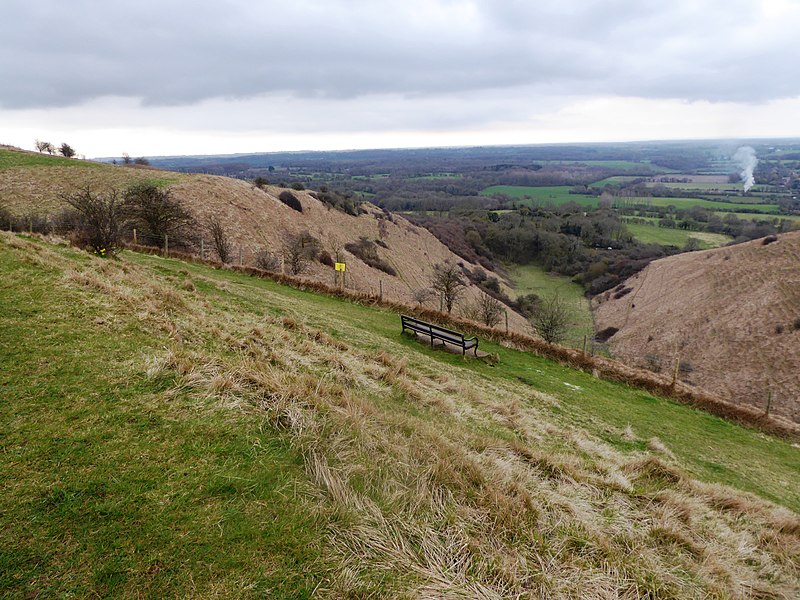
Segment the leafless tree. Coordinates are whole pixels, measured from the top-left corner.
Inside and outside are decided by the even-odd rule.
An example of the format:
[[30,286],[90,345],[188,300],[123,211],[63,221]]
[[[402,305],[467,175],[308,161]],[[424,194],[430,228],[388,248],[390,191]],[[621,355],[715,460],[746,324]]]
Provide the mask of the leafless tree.
[[35,142],[35,147],[40,153],[47,152],[52,155],[54,151],[53,145],[49,142],[43,141],[37,139]]
[[112,190],[104,195],[94,194],[88,189],[75,193],[62,195],[62,199],[74,209],[78,215],[76,221],[78,230],[77,232],[79,243],[101,256],[113,256],[119,251],[120,247],[121,234],[124,223],[124,215],[120,196],[116,190]]
[[138,227],[149,241],[159,246],[164,246],[165,237],[169,235],[170,245],[183,245],[195,237],[196,223],[194,218],[188,211],[177,199],[173,197],[169,189],[161,188],[149,183],[133,185],[125,193],[125,212],[132,225]]
[[569,315],[565,305],[561,300],[558,295],[554,295],[551,299],[540,303],[535,309],[530,319],[531,324],[536,332],[548,343],[559,343],[564,339],[569,325]]
[[255,259],[257,267],[270,272],[278,272],[281,267],[281,261],[279,257],[265,249],[263,249],[257,253]]
[[208,220],[208,228],[212,238],[212,243],[217,254],[221,262],[225,263],[229,262],[232,251],[232,244],[224,227],[217,217],[213,216]]
[[466,285],[462,274],[461,267],[448,260],[434,265],[434,273],[431,283],[431,288],[441,297],[448,314],[451,312],[454,305],[462,295]]
[[285,263],[291,274],[296,275],[301,273],[305,270],[308,263],[316,258],[319,252],[319,240],[307,232],[296,234],[288,234],[284,237],[282,247],[282,253]]
[[471,319],[482,323],[490,327],[497,325],[500,321],[503,314],[503,307],[502,303],[493,297],[485,293],[481,292],[479,298],[473,303],[469,305],[465,312],[465,316]]

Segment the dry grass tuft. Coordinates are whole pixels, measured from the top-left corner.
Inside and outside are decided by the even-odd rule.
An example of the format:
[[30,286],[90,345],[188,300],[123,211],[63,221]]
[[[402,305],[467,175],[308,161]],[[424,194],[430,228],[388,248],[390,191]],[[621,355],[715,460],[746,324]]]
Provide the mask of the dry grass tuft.
[[684,481],[684,475],[675,468],[665,463],[659,458],[648,456],[648,457],[632,461],[625,466],[625,471],[629,473],[637,480],[647,480],[655,482],[661,482],[668,485],[676,485]]

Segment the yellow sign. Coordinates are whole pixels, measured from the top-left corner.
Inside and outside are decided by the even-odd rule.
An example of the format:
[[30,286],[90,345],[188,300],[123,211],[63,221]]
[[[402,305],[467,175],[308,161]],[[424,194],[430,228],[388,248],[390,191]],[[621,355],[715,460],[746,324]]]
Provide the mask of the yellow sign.
[[336,262],[335,265],[335,270],[338,271],[342,271],[342,272],[346,271],[346,264],[344,263]]

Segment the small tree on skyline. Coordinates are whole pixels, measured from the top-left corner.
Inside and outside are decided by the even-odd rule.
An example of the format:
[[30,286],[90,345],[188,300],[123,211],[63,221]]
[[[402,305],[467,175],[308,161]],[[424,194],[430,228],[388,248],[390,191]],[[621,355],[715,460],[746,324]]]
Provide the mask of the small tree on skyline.
[[71,158],[75,156],[77,152],[67,143],[65,142],[60,145],[59,151],[62,156],[66,158]]

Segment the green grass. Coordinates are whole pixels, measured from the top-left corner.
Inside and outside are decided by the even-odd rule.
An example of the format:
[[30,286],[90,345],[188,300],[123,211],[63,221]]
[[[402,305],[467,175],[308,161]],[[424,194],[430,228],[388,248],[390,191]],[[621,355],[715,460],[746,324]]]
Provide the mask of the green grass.
[[591,310],[583,288],[578,284],[573,282],[567,277],[546,272],[540,267],[536,265],[514,265],[508,267],[515,291],[518,296],[532,293],[544,299],[549,299],[557,295],[567,309],[570,319],[570,326],[564,344],[578,348],[583,346],[584,335],[588,340],[594,332]]
[[480,195],[489,196],[500,194],[505,195],[513,199],[520,204],[529,205],[562,205],[570,202],[589,207],[597,207],[599,198],[575,194],[569,194],[570,186],[546,186],[542,187],[520,186],[497,185],[488,187],[481,191]]
[[[0,414],[2,419],[0,473],[0,594],[7,597],[184,596],[191,590],[205,596],[215,589],[224,596],[239,595],[244,584],[263,594],[309,595],[327,569],[323,531],[299,493],[305,478],[302,457],[263,426],[261,416],[230,413],[197,405],[181,393],[167,399],[163,393],[175,383],[169,378],[147,379],[142,363],[145,356],[162,352],[160,339],[133,319],[117,314],[98,294],[64,287],[59,269],[33,268],[0,243]],[[58,250],[80,264],[87,258],[67,250]]]
[[757,204],[740,202],[738,203],[692,198],[675,198],[641,197],[630,198],[624,197],[616,197],[614,201],[615,206],[673,206],[678,209],[685,209],[693,206],[697,206],[713,210],[724,211],[751,210],[757,211],[761,213],[776,213],[779,209],[778,205],[774,204]]
[[[266,299],[258,290],[276,293],[283,299],[282,306],[292,306],[292,316],[302,316],[308,324],[373,352],[387,344],[399,343],[412,353],[422,353],[441,365],[436,370],[468,368],[490,381],[497,378],[524,382],[536,390],[551,394],[559,401],[573,426],[587,429],[620,448],[631,448],[629,443],[608,431],[609,427],[623,428],[630,424],[641,438],[657,436],[680,457],[680,461],[690,472],[707,481],[727,484],[763,496],[800,512],[800,472],[797,451],[790,443],[729,422],[725,420],[623,384],[601,380],[529,353],[512,350],[484,340],[479,341],[481,349],[499,354],[501,360],[495,366],[434,350],[401,336],[398,314],[389,311],[356,305],[345,301],[281,286],[269,281],[252,279],[235,273],[220,271],[213,276],[234,283],[240,309],[245,311],[264,312]],[[205,267],[140,255],[130,255],[125,258],[140,264],[157,264],[175,273],[182,269],[206,277],[210,271]],[[548,275],[523,266],[522,280],[528,282],[530,290],[543,289],[535,283],[547,281]],[[561,281],[546,286],[574,299],[577,291]],[[566,383],[581,388],[579,394]]]
[[[420,553],[427,569],[437,567],[426,552],[432,535],[473,534],[476,545],[486,536],[519,552],[515,539],[541,529],[538,552],[558,562],[584,559],[547,540],[559,530],[549,523],[576,526],[565,496],[588,490],[590,499],[579,505],[582,517],[623,494],[623,512],[649,510],[658,498],[645,489],[623,492],[556,479],[529,490],[535,499],[553,489],[562,502],[535,505],[535,527],[510,529],[501,543],[502,518],[515,518],[519,501],[499,509],[482,503],[509,484],[506,476],[487,481],[469,465],[486,463],[510,443],[530,444],[551,458],[564,452],[599,475],[612,467],[573,440],[585,434],[633,460],[647,453],[647,439],[656,436],[675,454],[674,465],[704,481],[728,484],[800,511],[800,474],[796,449],[788,443],[625,385],[604,381],[537,356],[481,340],[481,348],[498,355],[499,363],[489,363],[433,350],[401,334],[398,314],[203,266],[124,251],[118,262],[94,260],[70,249],[0,235],[0,484],[0,593],[9,597],[243,597],[309,597],[339,576],[346,585],[328,596],[396,597],[421,575],[389,560],[392,549],[400,546],[403,556]],[[291,397],[294,403],[286,415],[309,427],[307,435],[276,419],[272,404]],[[332,479],[341,477],[341,487],[311,477],[311,456],[326,455]],[[528,270],[519,277],[529,285],[567,292],[568,287]],[[170,348],[179,364],[146,376],[149,363]],[[417,487],[434,489],[443,512],[431,515],[427,498],[413,495]],[[480,561],[488,546],[463,557],[473,569],[495,570]],[[384,349],[378,380],[389,388],[363,383]],[[256,351],[276,362],[247,372]],[[458,579],[489,581],[484,572],[458,571]],[[384,516],[372,531],[363,519],[377,510]],[[438,384],[441,394],[433,398],[413,391],[422,386],[431,393]],[[279,387],[308,375],[304,388]],[[541,428],[530,442],[527,422]],[[399,508],[409,492],[414,510]],[[353,548],[351,562],[341,562],[345,548]],[[129,280],[128,291],[106,290]],[[271,371],[277,376],[263,385],[256,384]],[[475,460],[450,466],[450,457]],[[520,547],[528,549],[535,540],[524,537]],[[459,568],[448,553],[447,570]],[[608,553],[602,561],[623,559]],[[622,434],[629,425],[636,437]]]
[[77,159],[70,159],[58,156],[11,150],[0,148],[0,171],[16,168],[65,166],[89,168],[103,166],[95,162]]
[[690,237],[699,240],[701,248],[706,249],[718,247],[730,242],[733,238],[725,235],[706,232],[689,231],[678,229],[658,227],[657,223],[653,225],[626,223],[626,228],[639,242],[675,246],[682,248],[687,242]]

